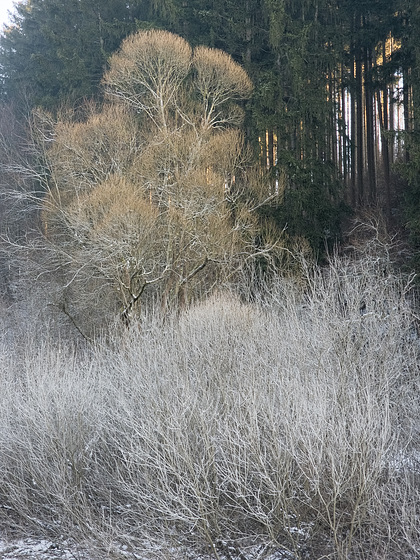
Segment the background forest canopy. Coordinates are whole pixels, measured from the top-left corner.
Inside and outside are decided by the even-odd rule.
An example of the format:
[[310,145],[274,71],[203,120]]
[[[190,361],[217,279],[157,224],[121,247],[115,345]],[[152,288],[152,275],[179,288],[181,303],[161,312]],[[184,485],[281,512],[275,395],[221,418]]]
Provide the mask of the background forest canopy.
[[[316,256],[347,238],[350,217],[372,215],[390,237],[397,231],[408,244],[411,268],[415,267],[420,241],[420,146],[419,123],[420,97],[420,7],[415,0],[265,0],[227,1],[135,0],[129,3],[116,0],[32,0],[16,4],[12,23],[1,33],[0,48],[2,113],[1,118],[3,145],[4,190],[14,181],[22,189],[22,180],[28,189],[28,178],[50,186],[51,163],[46,160],[47,131],[64,134],[84,121],[87,127],[103,126],[104,113],[117,110],[109,108],[109,89],[103,87],[103,77],[124,39],[136,32],[159,29],[175,34],[192,45],[217,49],[232,57],[232,64],[242,65],[253,84],[253,91],[230,100],[235,116],[245,109],[244,118],[217,127],[237,136],[230,146],[230,163],[223,173],[235,187],[234,203],[225,200],[231,211],[229,228],[255,204],[251,223],[241,222],[248,254],[262,252],[260,266],[267,267],[265,250],[277,239],[289,248],[304,247]],[[19,169],[27,170],[28,149],[22,150],[22,136],[28,132],[38,137],[37,154],[32,156],[32,172],[16,179],[17,159],[26,159]],[[227,259],[207,253],[178,275],[180,284],[197,269],[195,275],[210,263]],[[131,296],[123,304],[129,307],[143,285],[135,274],[136,290],[125,283]],[[103,107],[102,117],[86,108],[87,101]],[[122,120],[132,118],[120,112],[109,117]],[[5,219],[9,209],[5,202],[1,210]],[[257,168],[249,169],[252,157]],[[40,136],[44,143],[40,153]]]

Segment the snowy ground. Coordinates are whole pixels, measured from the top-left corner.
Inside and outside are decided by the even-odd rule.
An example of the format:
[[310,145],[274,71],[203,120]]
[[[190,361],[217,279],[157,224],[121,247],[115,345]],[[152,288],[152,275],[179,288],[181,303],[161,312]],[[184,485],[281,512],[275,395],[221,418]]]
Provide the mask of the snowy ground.
[[97,557],[91,556],[88,551],[73,544],[67,543],[64,541],[59,543],[44,539],[23,538],[16,540],[0,540],[0,558],[6,560],[19,560],[23,559],[40,560],[50,560],[54,559],[71,560],[96,560]]
[[[117,560],[129,557],[123,554],[110,554],[105,551],[100,551],[92,550],[92,547],[80,545],[63,539],[55,541],[42,538],[31,538],[27,537],[18,539],[0,539],[0,560],[104,560],[107,558]],[[135,558],[131,554],[131,558]]]
[[[56,541],[40,538],[27,538],[0,539],[0,560],[107,560],[206,560],[215,559],[214,555],[199,555],[191,552],[170,550],[160,551],[153,550],[135,551],[128,551],[124,546],[111,549],[97,549],[93,546],[74,543],[63,538]],[[218,556],[219,560],[294,560],[294,556],[291,552],[284,550],[275,550],[261,546],[248,550],[246,554],[227,546],[224,552],[219,551]]]

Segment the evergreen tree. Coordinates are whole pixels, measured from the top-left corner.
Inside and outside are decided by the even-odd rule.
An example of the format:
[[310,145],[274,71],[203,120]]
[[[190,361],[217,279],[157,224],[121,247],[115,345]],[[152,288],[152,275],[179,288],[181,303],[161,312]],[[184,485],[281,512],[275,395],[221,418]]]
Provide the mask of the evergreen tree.
[[16,5],[12,24],[6,28],[0,39],[0,62],[2,78],[1,92],[3,99],[9,100],[24,99],[31,107],[38,105],[50,108],[55,107],[65,102],[78,102],[85,97],[98,94],[100,81],[108,58],[119,46],[123,38],[135,30],[140,24],[144,25],[155,16],[150,2],[138,0],[128,3],[116,0],[28,0]]
[[402,42],[401,63],[405,78],[404,87],[405,109],[405,131],[406,157],[401,169],[408,183],[408,187],[405,194],[405,216],[407,223],[415,265],[418,271],[420,267],[420,31],[420,6],[414,0],[403,1],[403,8],[401,12],[401,38]]
[[275,214],[280,227],[286,226],[291,234],[309,238],[315,250],[323,249],[325,240],[335,241],[339,232],[338,226],[342,206],[338,190],[339,184],[339,173],[337,168],[336,129],[335,69],[337,65],[337,54],[333,49],[335,28],[333,24],[335,13],[330,3],[321,1],[297,2],[266,0],[264,4],[269,24],[270,63],[262,67],[258,78],[254,78],[256,93],[254,97],[253,118],[260,139],[262,164],[272,170],[274,188],[279,190],[278,205]]

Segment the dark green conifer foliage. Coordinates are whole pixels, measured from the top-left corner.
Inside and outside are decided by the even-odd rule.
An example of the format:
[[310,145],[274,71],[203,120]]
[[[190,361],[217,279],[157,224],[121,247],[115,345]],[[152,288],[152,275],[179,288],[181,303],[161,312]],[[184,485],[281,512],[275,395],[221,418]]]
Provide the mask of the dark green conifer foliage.
[[289,233],[310,239],[313,248],[317,250],[324,247],[325,241],[334,243],[339,233],[338,226],[342,209],[339,191],[339,177],[334,139],[336,119],[336,105],[332,93],[334,74],[338,53],[333,50],[335,28],[333,24],[333,14],[329,3],[321,1],[300,2],[265,0],[264,4],[267,15],[271,64],[266,66],[255,81],[256,91],[252,117],[261,141],[264,164],[273,169],[273,180],[280,175],[284,177],[283,191],[275,213],[279,227],[287,226]]
[[401,12],[400,27],[402,44],[401,57],[401,64],[406,80],[404,97],[411,98],[405,111],[406,131],[405,137],[406,147],[405,161],[400,167],[408,183],[408,187],[405,193],[405,217],[410,237],[414,263],[417,270],[420,270],[420,5],[414,0],[402,2],[404,8]]
[[2,84],[1,93],[4,100],[15,100],[24,98],[29,107],[40,105],[51,109],[65,102],[77,103],[86,97],[99,94],[99,86],[108,58],[119,46],[122,39],[142,25],[152,25],[156,12],[151,7],[155,3],[138,0],[128,3],[116,0],[28,0],[16,5],[14,18],[11,25],[6,28],[0,39],[0,65],[2,69]]
[[[161,28],[180,34],[193,45],[202,44],[224,50],[245,67],[255,86],[253,98],[248,105],[246,135],[262,165],[272,177],[270,196],[277,183],[281,192],[270,208],[280,230],[287,226],[290,233],[307,237],[316,249],[338,238],[344,201],[356,213],[372,207],[382,208],[390,224],[399,216],[401,181],[394,180],[398,172],[407,183],[405,220],[413,237],[420,220],[416,206],[420,164],[419,148],[420,96],[420,5],[415,0],[162,0],[27,0],[16,7],[15,21],[0,38],[1,95],[4,100],[23,100],[29,109],[39,104],[51,110],[67,102],[78,104],[85,97],[100,97],[100,80],[110,54],[116,50],[124,37],[139,28]],[[398,105],[403,106],[404,128],[396,133],[395,113]],[[399,91],[398,75],[403,75],[403,92]],[[389,51],[390,36],[395,46]]]

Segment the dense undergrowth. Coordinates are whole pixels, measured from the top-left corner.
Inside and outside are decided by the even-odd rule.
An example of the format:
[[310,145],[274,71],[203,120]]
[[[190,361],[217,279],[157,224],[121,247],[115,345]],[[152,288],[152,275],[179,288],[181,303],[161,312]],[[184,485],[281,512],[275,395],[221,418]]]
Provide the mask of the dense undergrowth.
[[49,534],[67,534],[109,542],[116,538],[133,551],[146,539],[160,550],[173,550],[166,558],[175,558],[177,545],[209,551],[221,558],[229,546],[251,560],[255,543],[268,545],[258,553],[261,559],[275,548],[292,553],[294,558],[339,558],[414,559],[420,548],[420,453],[419,344],[415,305],[406,281],[392,273],[373,258],[356,263],[335,260],[327,270],[311,270],[301,284],[277,278],[248,301],[224,291],[170,319],[152,315],[139,325],[82,349],[46,335],[5,337],[0,352],[1,383],[0,394],[0,521],[5,525],[25,526]]

